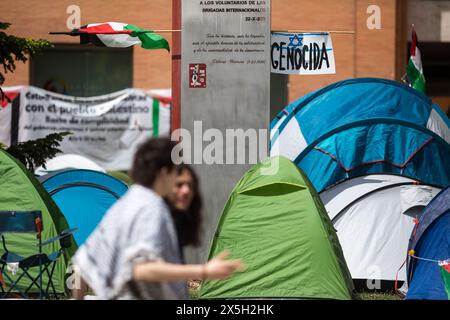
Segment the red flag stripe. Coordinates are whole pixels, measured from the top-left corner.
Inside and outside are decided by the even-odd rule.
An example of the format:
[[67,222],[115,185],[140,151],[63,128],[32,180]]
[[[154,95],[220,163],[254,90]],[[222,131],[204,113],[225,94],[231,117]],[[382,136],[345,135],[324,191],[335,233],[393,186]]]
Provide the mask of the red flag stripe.
[[416,49],[418,40],[417,39],[417,35],[414,28],[413,27],[412,34],[412,41],[410,50],[410,54],[411,56],[415,56],[416,54]]
[[[19,92],[5,92],[5,96],[9,98],[12,101],[18,96]],[[0,104],[2,108],[6,107],[9,103],[9,102],[5,97],[4,99],[0,101]]]
[[441,267],[446,270],[446,271],[450,273],[450,264],[444,264],[446,265],[442,265]]
[[167,97],[159,96],[155,95],[154,97],[153,95],[153,98],[159,101],[164,104],[170,104],[172,102],[172,98],[171,97]]
[[83,32],[90,34],[130,34],[134,31],[132,30],[114,30],[111,26],[110,24],[106,23],[97,25],[93,26],[90,26],[83,28],[78,29],[78,31]]

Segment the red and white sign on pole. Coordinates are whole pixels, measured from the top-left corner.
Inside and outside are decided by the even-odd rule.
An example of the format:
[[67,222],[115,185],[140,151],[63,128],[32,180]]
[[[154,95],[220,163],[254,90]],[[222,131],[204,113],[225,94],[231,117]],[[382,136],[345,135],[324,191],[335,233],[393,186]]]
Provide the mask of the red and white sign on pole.
[[206,88],[206,64],[189,64],[189,88]]

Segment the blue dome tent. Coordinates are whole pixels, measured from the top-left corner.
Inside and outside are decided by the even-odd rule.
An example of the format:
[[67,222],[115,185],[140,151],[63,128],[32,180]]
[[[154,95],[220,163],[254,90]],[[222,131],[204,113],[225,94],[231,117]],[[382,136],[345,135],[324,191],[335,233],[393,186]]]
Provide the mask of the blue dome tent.
[[450,186],[443,190],[427,205],[419,219],[419,222],[411,237],[408,250],[414,250],[414,256],[420,258],[408,258],[407,271],[409,287],[406,299],[413,299],[445,300],[450,299],[446,292],[445,285],[440,273],[439,266],[437,261],[444,261],[450,258]]
[[74,236],[78,246],[82,245],[90,234],[95,228],[106,212],[128,189],[127,185],[121,181],[109,175],[97,171],[81,169],[69,169],[52,172],[39,178],[39,180],[58,206],[65,217],[70,227],[77,227],[79,230]]
[[309,94],[286,107],[271,123],[271,156],[281,154],[295,162],[308,176],[319,192],[339,181],[364,174],[381,172],[407,175],[423,182],[446,186],[450,184],[450,168],[444,164],[450,155],[450,121],[437,105],[420,93],[400,83],[384,79],[363,78],[342,81]]
[[441,138],[429,130],[401,121],[378,120],[377,122],[367,122],[357,123],[344,130],[320,138],[319,142],[310,145],[296,160],[296,164],[305,171],[317,190],[321,191],[328,186],[348,178],[371,173],[391,173],[405,175],[427,183],[445,186],[450,185],[450,167],[446,164],[450,156],[450,145]]

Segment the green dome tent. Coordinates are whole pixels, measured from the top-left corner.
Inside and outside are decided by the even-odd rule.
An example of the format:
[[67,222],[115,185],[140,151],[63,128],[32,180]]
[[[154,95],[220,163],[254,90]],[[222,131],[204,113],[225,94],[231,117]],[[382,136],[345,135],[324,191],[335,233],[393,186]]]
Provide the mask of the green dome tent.
[[242,259],[247,266],[246,270],[223,281],[205,281],[201,287],[200,299],[233,298],[289,298],[312,299],[351,299],[353,288],[351,277],[345,262],[338,238],[318,195],[307,178],[293,162],[283,157],[275,157],[255,166],[246,173],[232,191],[221,216],[209,254],[210,259],[225,249],[229,249],[233,258]]
[[[31,172],[30,172],[18,161],[0,148],[0,211],[21,211],[38,210],[42,212],[43,227],[42,240],[46,240],[59,234],[64,230],[68,228],[68,224],[56,205],[48,194]],[[9,251],[25,257],[36,254],[38,250],[36,236],[35,234],[12,234],[4,233],[6,243]],[[60,258],[56,266],[53,277],[53,282],[57,292],[64,292],[64,282],[67,264],[70,258],[77,248],[72,236],[72,246],[66,251],[66,255]],[[43,247],[43,252],[49,254],[56,251],[60,248],[58,241]],[[31,282],[25,277],[19,283],[19,288],[26,289]],[[38,273],[38,268],[34,268],[30,271],[31,277],[36,277]],[[47,276],[44,272],[43,281],[43,285],[45,289],[47,285]],[[0,256],[5,252],[0,245]],[[9,284],[5,277],[6,287],[9,288]],[[35,286],[31,291],[37,291]]]

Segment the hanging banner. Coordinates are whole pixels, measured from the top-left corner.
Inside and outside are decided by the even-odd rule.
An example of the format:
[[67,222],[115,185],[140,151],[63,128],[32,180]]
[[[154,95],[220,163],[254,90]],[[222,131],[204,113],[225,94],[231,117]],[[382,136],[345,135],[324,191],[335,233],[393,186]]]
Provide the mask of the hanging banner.
[[150,137],[157,136],[168,136],[170,127],[170,105],[166,99],[155,99],[147,92],[135,89],[127,89],[109,94],[95,97],[75,97],[58,94],[31,86],[20,89],[20,101],[18,127],[18,142],[42,138],[51,133],[68,131],[73,133],[63,140],[60,147],[63,153],[80,155],[89,158],[107,170],[126,170],[130,168],[135,149],[141,142]]
[[272,33],[271,38],[271,73],[290,74],[313,75],[322,74],[335,74],[335,62],[332,41],[331,37],[329,33]]

